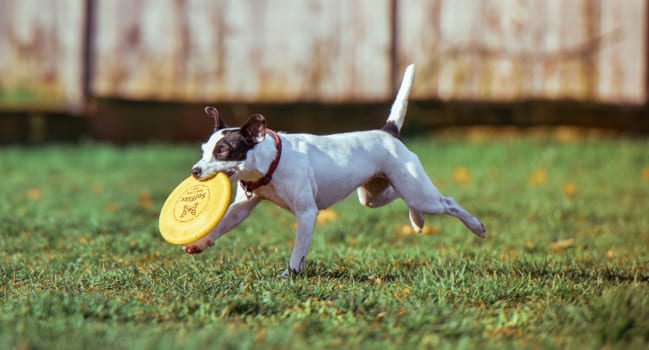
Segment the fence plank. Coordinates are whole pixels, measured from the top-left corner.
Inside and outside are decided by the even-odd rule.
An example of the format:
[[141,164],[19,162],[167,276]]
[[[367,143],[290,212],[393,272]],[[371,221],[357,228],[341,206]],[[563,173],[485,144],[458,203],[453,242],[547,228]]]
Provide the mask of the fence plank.
[[597,1],[589,0],[488,0],[477,2],[470,0],[399,0],[398,5],[397,55],[399,67],[413,60],[419,63],[419,74],[415,83],[414,96],[423,99],[431,98],[504,101],[527,99],[571,99],[596,102],[642,103],[646,101],[645,81],[646,73],[645,42],[645,0],[634,0],[621,2],[612,0]]
[[0,0],[0,108],[7,110],[65,110],[78,113],[84,105],[81,78],[83,65],[81,61],[84,2],[80,0],[56,1],[24,0],[25,1]]
[[217,1],[205,0],[98,0],[96,50],[97,61],[93,89],[95,95],[143,99],[194,101],[243,101],[272,102],[309,101],[367,101],[385,99],[390,93],[390,36],[388,0],[362,0],[358,1],[334,0],[277,0],[272,2],[232,0]]
[[648,62],[647,53],[647,18],[647,0],[627,0],[623,1],[607,0],[602,0],[602,8],[601,29],[603,33],[614,33],[611,45],[604,45],[601,49],[598,59],[598,75],[599,79],[596,87],[599,100],[609,102],[637,103],[647,101],[647,66]]

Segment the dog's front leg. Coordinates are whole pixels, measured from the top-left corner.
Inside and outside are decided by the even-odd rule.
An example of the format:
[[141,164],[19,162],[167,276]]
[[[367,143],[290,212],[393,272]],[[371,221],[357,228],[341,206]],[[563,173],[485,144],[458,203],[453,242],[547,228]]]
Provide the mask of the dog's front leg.
[[217,226],[207,235],[199,240],[186,245],[182,249],[189,254],[195,254],[203,252],[208,247],[214,245],[215,240],[235,227],[248,217],[253,209],[262,200],[257,197],[253,197],[249,199],[237,197],[237,201],[231,204],[223,218]]
[[314,207],[294,213],[297,221],[297,230],[294,245],[290,259],[289,266],[282,275],[282,277],[290,277],[299,274],[303,269],[306,263],[306,259],[313,233],[318,212],[317,208]]

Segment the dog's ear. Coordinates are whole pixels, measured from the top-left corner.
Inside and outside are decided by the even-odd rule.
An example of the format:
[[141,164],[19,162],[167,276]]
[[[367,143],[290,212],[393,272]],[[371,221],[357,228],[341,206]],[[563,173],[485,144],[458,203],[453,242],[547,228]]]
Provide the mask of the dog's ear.
[[253,144],[262,142],[265,138],[266,134],[266,122],[264,117],[260,114],[252,114],[249,118],[240,128],[241,134],[247,142]]
[[228,127],[224,120],[220,117],[218,110],[214,107],[210,106],[205,106],[205,111],[210,117],[214,119],[214,131],[215,131]]

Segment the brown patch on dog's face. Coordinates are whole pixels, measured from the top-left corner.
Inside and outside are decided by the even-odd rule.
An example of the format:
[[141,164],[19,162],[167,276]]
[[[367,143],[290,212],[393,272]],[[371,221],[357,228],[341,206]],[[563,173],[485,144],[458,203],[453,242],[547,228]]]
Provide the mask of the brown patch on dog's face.
[[214,159],[221,161],[241,161],[245,160],[248,151],[254,147],[256,143],[252,143],[241,135],[240,130],[236,129],[231,130],[223,130],[223,138],[216,143],[213,151]]

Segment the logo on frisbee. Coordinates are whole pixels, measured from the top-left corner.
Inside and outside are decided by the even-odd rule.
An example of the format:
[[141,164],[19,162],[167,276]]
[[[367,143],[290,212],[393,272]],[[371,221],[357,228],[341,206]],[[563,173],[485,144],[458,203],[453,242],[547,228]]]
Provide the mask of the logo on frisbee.
[[199,216],[206,207],[209,201],[210,195],[208,187],[203,185],[196,185],[191,187],[179,197],[174,206],[174,216],[177,221],[182,222],[187,222],[192,220]]

